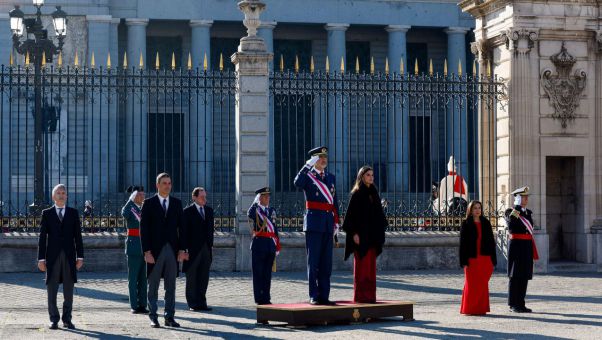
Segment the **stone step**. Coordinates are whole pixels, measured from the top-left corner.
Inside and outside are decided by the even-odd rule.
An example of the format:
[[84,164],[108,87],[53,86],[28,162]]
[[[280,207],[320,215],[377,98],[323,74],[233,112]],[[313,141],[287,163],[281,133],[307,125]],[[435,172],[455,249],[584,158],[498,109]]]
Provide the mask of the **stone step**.
[[569,261],[559,261],[557,262],[556,261],[548,263],[548,272],[597,272],[597,264],[591,264]]

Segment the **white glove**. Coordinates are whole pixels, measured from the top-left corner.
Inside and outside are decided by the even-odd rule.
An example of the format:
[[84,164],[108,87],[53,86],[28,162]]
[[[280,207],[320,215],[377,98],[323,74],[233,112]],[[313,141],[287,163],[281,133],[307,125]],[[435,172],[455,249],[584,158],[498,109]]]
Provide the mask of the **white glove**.
[[253,203],[256,204],[260,203],[259,202],[260,196],[260,194],[257,194],[254,199]]
[[340,226],[337,222],[335,225],[334,231],[334,235],[338,235],[340,230]]
[[319,156],[315,155],[308,160],[307,159],[306,165],[312,167],[316,164],[319,159]]

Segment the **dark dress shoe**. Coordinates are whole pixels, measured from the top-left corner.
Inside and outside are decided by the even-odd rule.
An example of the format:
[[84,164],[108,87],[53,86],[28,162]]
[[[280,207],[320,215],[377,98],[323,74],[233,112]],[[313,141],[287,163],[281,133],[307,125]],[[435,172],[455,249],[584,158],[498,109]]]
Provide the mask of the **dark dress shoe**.
[[311,298],[310,297],[309,304],[314,305],[319,305],[319,301],[317,299]]
[[199,308],[198,309],[198,310],[203,311],[211,311],[212,309],[212,308],[207,306],[203,306]]
[[74,324],[70,321],[67,321],[63,322],[63,327],[69,329],[75,329],[75,328]]
[[49,329],[54,330],[58,329],[58,322],[51,322],[48,326]]
[[135,309],[130,309],[131,314],[139,314],[140,312],[139,313],[139,308]]
[[521,308],[523,309],[523,312],[528,313],[532,313],[532,309],[525,307]]
[[258,321],[257,320],[256,325],[260,326],[267,325],[270,323],[266,320],[261,320],[263,321]]
[[523,308],[518,307],[510,306],[510,311],[516,313],[523,313],[525,312]]
[[137,313],[138,314],[149,314],[149,311],[144,307],[139,307],[136,309]]
[[158,321],[157,317],[150,317],[150,326],[153,328],[160,328],[160,325]]
[[336,305],[336,303],[332,301],[328,300],[321,300],[319,304],[328,306],[332,306]]
[[180,327],[180,324],[175,321],[174,318],[166,318],[164,324],[168,327],[176,327],[174,328]]
[[267,302],[258,303],[258,305],[269,305],[273,304],[269,301]]

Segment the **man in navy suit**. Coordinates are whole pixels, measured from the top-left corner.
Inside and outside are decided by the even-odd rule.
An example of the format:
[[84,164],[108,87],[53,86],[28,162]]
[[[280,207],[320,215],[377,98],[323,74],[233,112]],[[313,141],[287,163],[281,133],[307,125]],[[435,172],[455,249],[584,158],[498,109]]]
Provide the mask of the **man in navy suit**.
[[201,187],[195,187],[192,192],[192,197],[193,203],[184,209],[185,231],[182,239],[182,247],[187,249],[189,259],[184,262],[182,270],[186,273],[186,299],[190,310],[195,311],[209,311],[212,309],[207,305],[206,292],[208,287],[209,273],[212,260],[212,251],[214,236],[214,213],[212,208],[207,205],[207,193],[205,189]]
[[152,197],[144,201],[141,212],[140,234],[144,259],[147,264],[148,290],[148,304],[150,323],[151,327],[156,328],[160,327],[157,317],[157,310],[158,290],[161,278],[164,278],[165,296],[164,314],[166,327],[177,327],[181,326],[174,320],[175,310],[175,298],[176,278],[178,274],[178,262],[186,259],[187,255],[181,241],[180,235],[183,235],[183,213],[182,204],[180,200],[170,195],[172,184],[169,174],[162,173],[157,176],[156,183],[158,193]]
[[294,181],[295,186],[304,190],[306,202],[306,212],[304,218],[304,230],[306,234],[307,269],[308,275],[310,304],[335,305],[329,300],[330,284],[330,279],[332,267],[333,237],[339,230],[338,205],[335,187],[336,183],[334,175],[324,171],[327,165],[328,149],[322,146],[309,151],[310,158],[299,172]]
[[[76,329],[71,321],[72,317],[73,289],[77,279],[76,271],[83,267],[83,246],[79,214],[77,210],[66,206],[67,194],[65,185],[59,184],[52,189],[52,198],[55,204],[42,212],[38,250],[38,266],[41,271],[46,272],[46,280],[48,299],[48,310],[51,322],[49,326],[50,329],[58,329],[58,319],[62,319],[64,327],[70,329]],[[61,282],[63,286],[63,292],[64,298],[62,318],[60,317],[57,305],[57,292]]]

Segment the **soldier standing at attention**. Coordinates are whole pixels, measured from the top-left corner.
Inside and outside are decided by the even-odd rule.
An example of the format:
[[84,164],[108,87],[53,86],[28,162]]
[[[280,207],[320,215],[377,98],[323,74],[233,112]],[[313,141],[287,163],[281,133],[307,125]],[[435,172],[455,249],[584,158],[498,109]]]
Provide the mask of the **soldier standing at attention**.
[[142,204],[145,198],[144,186],[131,186],[126,190],[130,195],[129,199],[122,209],[121,214],[126,219],[127,237],[125,245],[125,252],[127,257],[129,298],[132,314],[149,314],[146,308],[147,300],[147,286],[146,267],[140,237],[140,224]]
[[252,259],[253,286],[255,302],[259,305],[271,304],[270,290],[272,269],[275,262],[275,258],[280,250],[280,243],[278,235],[278,231],[274,220],[276,216],[275,209],[269,206],[270,200],[270,187],[265,187],[255,191],[257,196],[248,211],[247,215],[251,221],[252,245],[251,243]]
[[529,187],[525,186],[517,189],[511,193],[514,197],[514,208],[506,210],[506,221],[509,233],[508,250],[508,273],[509,279],[508,304],[512,312],[521,313],[529,313],[533,311],[525,306],[525,299],[528,281],[532,279],[533,273],[533,262],[539,258],[535,242],[533,236],[534,230],[532,216],[532,211],[526,208],[528,203]]
[[304,230],[306,237],[307,268],[309,284],[309,303],[313,305],[334,305],[335,303],[329,300],[330,280],[332,269],[333,239],[339,228],[338,205],[335,187],[335,176],[325,171],[328,159],[328,149],[323,146],[308,151],[310,158],[299,172],[294,181],[295,186],[304,190],[306,202],[306,210],[304,218]]

